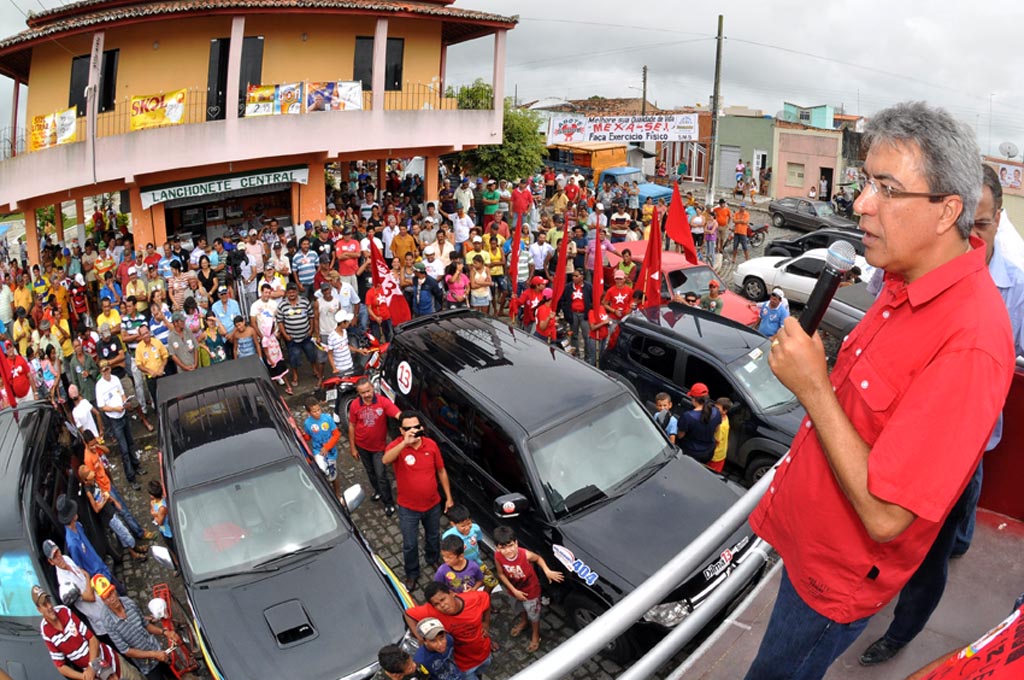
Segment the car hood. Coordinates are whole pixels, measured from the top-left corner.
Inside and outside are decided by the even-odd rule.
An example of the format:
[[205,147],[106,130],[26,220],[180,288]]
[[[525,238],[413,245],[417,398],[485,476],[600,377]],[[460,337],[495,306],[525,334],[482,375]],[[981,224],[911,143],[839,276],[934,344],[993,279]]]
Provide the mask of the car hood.
[[[381,646],[399,642],[405,629],[401,607],[356,539],[350,538],[331,549],[287,562],[277,571],[259,574],[254,573],[190,587],[190,596],[213,658],[225,680],[294,677],[295,669],[302,668],[302,678],[333,680],[374,664]],[[279,608],[281,616],[298,615],[306,616],[316,634],[290,646],[280,647],[267,619],[267,609]]]
[[819,217],[820,222],[824,225],[831,227],[850,228],[857,228],[858,224],[852,220],[838,215],[828,215]]
[[776,408],[764,413],[765,420],[769,422],[774,430],[779,434],[780,441],[784,439],[787,446],[796,435],[806,413],[805,409],[794,399],[790,404]]
[[751,302],[742,296],[728,290],[722,292],[723,303],[722,316],[747,326],[753,326],[758,320],[758,312],[751,306]]
[[[731,506],[744,491],[741,487],[717,477],[693,459],[681,454],[651,477],[621,496],[567,521],[559,526],[566,548],[601,578],[614,574],[618,579],[608,579],[616,590],[632,591],[695,539]],[[731,547],[751,530],[745,523],[721,548]]]

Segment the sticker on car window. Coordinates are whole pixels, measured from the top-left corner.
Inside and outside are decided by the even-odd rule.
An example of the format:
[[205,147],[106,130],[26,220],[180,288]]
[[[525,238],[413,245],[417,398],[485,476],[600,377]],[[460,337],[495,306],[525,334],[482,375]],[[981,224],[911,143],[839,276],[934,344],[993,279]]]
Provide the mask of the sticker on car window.
[[760,347],[756,347],[748,353],[748,357],[753,361],[757,361],[759,359],[763,356],[763,351]]
[[581,560],[577,559],[572,551],[558,544],[554,544],[552,548],[555,558],[569,570],[574,573],[580,578],[589,586],[593,586],[600,576]]
[[409,394],[411,390],[413,376],[411,367],[409,363],[403,360],[398,366],[396,372],[396,379],[398,388],[401,393],[405,395]]
[[758,367],[756,362],[752,361],[744,365],[744,370],[749,373],[752,373],[756,371]]

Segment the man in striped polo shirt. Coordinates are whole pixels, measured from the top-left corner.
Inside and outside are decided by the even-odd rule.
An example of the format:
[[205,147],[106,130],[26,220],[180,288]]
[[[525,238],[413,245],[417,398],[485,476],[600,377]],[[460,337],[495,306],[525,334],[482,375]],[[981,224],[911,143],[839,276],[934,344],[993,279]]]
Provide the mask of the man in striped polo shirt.
[[311,249],[311,243],[309,237],[303,237],[300,242],[300,250],[293,256],[291,266],[293,276],[299,293],[304,293],[307,299],[311,299],[314,291],[313,283],[320,263],[320,259],[317,253]]
[[322,377],[322,365],[326,360],[326,355],[321,356],[312,340],[312,334],[317,332],[318,321],[309,300],[298,295],[298,286],[294,283],[288,283],[285,296],[278,305],[276,315],[279,331],[285,342],[290,365],[294,370],[290,373],[294,388],[298,386],[298,372],[303,354],[312,366],[314,375],[319,383]]
[[[181,640],[173,630],[165,629],[145,619],[137,604],[129,598],[119,596],[115,588],[102,575],[95,575],[91,582],[96,595],[105,605],[103,622],[109,637],[122,655],[131,660],[148,680],[155,680],[171,677],[170,668],[166,665],[170,658],[165,650],[180,644]],[[159,641],[156,636],[162,636],[165,640]],[[130,663],[123,663],[122,667],[127,668]]]

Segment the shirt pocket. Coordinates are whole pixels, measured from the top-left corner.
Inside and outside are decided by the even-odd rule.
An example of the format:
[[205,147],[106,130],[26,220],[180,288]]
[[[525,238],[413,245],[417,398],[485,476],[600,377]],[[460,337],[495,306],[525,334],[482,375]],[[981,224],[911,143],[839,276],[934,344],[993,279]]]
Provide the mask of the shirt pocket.
[[890,416],[890,408],[899,395],[898,391],[884,378],[882,373],[868,359],[861,359],[852,368],[847,378],[847,389],[853,398],[843,400],[851,421],[869,446],[873,446],[876,439]]

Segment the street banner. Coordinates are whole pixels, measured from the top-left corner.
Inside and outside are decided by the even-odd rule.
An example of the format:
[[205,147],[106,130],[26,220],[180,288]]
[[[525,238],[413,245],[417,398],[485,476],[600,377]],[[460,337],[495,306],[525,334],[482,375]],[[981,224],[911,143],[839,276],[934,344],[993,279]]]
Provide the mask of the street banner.
[[29,142],[31,151],[43,149],[62,144],[74,142],[76,138],[77,124],[77,110],[74,106],[66,110],[34,117],[31,125]]
[[387,265],[372,237],[369,239],[371,252],[373,284],[381,286],[382,294],[380,299],[388,304],[391,314],[391,320],[394,328],[411,319],[411,311],[398,281]]
[[654,142],[681,142],[698,140],[698,115],[693,113],[680,114],[637,116],[611,116],[591,117],[569,114],[552,116],[548,122],[547,145],[587,142],[612,142],[631,143]]
[[1022,183],[1022,167],[1018,165],[998,164],[996,168],[1002,188],[1021,189]]
[[176,91],[160,94],[136,96],[132,97],[130,109],[130,131],[135,131],[157,127],[180,124],[184,122],[184,118],[187,90],[181,89]]
[[[696,249],[677,183],[673,183],[673,194],[665,222],[665,231],[669,238],[682,246],[686,259],[693,264],[698,264]],[[648,241],[648,248],[651,248],[654,243],[653,238]],[[652,238],[654,233],[654,227],[652,222]],[[661,247],[660,238],[657,247]]]
[[277,105],[277,85],[254,85],[250,84],[247,89],[245,112],[245,117],[255,117],[260,116],[273,115],[279,112]]

